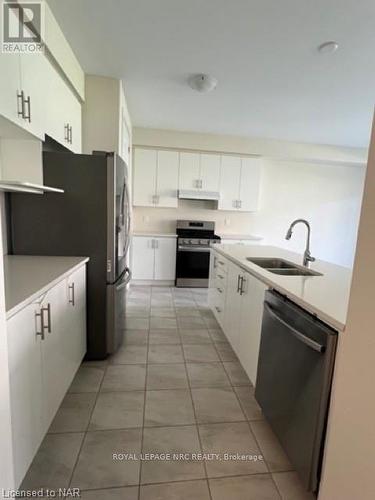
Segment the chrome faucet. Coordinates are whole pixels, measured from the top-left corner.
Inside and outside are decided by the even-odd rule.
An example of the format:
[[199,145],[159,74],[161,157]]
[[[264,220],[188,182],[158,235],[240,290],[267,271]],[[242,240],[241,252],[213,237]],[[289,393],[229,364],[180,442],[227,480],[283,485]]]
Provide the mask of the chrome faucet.
[[310,249],[310,236],[311,230],[310,225],[307,220],[303,219],[296,219],[296,220],[292,222],[285,236],[286,240],[290,240],[293,233],[293,229],[296,224],[301,223],[305,224],[307,228],[307,236],[306,247],[303,258],[303,265],[307,267],[309,267],[310,262],[314,262],[315,258],[311,256]]

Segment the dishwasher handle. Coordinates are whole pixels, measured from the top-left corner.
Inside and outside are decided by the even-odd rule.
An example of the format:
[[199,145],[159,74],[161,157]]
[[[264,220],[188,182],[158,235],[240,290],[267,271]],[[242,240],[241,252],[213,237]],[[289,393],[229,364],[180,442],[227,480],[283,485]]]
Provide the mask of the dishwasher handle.
[[270,306],[267,302],[264,302],[264,307],[268,314],[284,326],[299,340],[312,349],[320,353],[325,353],[325,347],[312,339],[308,337],[301,332],[296,329],[281,318],[276,313]]

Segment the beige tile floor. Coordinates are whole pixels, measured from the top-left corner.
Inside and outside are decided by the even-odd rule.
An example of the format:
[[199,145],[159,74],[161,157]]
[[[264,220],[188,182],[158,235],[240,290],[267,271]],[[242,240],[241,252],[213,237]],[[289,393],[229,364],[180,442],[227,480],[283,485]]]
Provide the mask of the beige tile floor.
[[[254,390],[238,360],[207,306],[207,290],[133,286],[129,292],[128,314],[124,324],[125,339],[122,348],[108,360],[100,362],[87,362],[82,364],[24,480],[22,488],[29,489],[78,487],[84,500],[312,500],[312,496],[304,492],[299,481],[281,447],[264,419],[254,396]],[[186,454],[181,460],[139,460],[140,453],[165,453]],[[251,455],[253,460],[225,460],[224,453]],[[203,452],[219,459],[196,460],[192,456]],[[127,460],[115,460],[113,454],[130,454]]]

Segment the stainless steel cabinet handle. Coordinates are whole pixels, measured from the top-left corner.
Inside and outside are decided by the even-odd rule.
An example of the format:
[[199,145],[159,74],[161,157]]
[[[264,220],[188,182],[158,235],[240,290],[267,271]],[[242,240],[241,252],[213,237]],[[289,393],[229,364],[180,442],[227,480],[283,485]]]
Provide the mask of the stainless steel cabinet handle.
[[67,142],[69,142],[69,124],[65,124],[64,127],[64,140]]
[[[41,309],[42,321],[42,325],[43,331],[46,330],[49,332],[47,333],[51,333],[52,329],[51,324],[51,306],[49,302],[47,305],[47,307],[42,307]],[[47,312],[47,325],[45,325],[44,320],[44,312]]]
[[312,339],[308,337],[301,332],[296,329],[281,318],[276,313],[269,305],[269,304],[265,302],[264,305],[265,310],[277,321],[287,328],[289,332],[293,334],[296,338],[314,350],[320,353],[325,353],[325,346],[320,344]]
[[69,141],[71,145],[73,141],[72,130],[72,126],[70,126],[69,129]]
[[159,241],[157,240],[155,240],[155,248],[158,249],[159,247]]
[[[45,339],[44,330],[44,321],[42,311],[40,311],[35,313],[36,331],[36,335],[41,337],[42,341],[43,340]],[[40,331],[38,331],[37,322],[39,318],[40,320]]]
[[218,257],[214,256],[213,268],[216,269],[217,267],[217,258]]
[[200,178],[199,184],[199,188],[202,188],[203,186],[203,182]]
[[238,208],[242,208],[242,200],[238,200]]
[[25,108],[24,103],[25,105],[24,96],[24,91],[22,90],[21,92],[17,92],[17,113],[19,117],[25,118]]
[[224,265],[226,264],[222,261],[218,260],[218,262],[220,265]]
[[[75,284],[74,282],[70,284],[68,288],[69,290],[69,303],[72,304],[73,308],[75,305]],[[71,295],[70,293],[71,291]]]
[[243,285],[244,287],[244,282],[246,281],[244,277],[242,275],[241,280],[240,291],[240,295],[243,295],[244,294],[244,290]]
[[238,275],[237,288],[237,293],[241,292],[240,291],[240,283],[241,277],[242,276]]
[[24,116],[24,120],[25,118],[30,124],[31,122],[31,103],[30,96],[28,96],[28,98],[24,100],[24,101],[27,106],[27,115],[25,112]]
[[220,274],[217,274],[217,275],[220,279],[224,279],[224,276]]
[[219,293],[223,293],[223,290],[221,288],[217,287],[217,289]]
[[216,306],[215,307],[216,311],[219,313],[223,312],[222,311],[222,309]]

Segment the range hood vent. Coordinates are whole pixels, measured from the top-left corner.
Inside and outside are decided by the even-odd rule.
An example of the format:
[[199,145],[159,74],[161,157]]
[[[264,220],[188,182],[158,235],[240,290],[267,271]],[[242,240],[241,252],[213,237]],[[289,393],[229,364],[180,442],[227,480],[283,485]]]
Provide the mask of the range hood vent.
[[8,181],[0,180],[0,191],[11,192],[27,193],[36,194],[42,194],[47,192],[60,193],[64,193],[64,189],[55,188],[43,185],[36,184],[27,182],[15,181]]
[[179,199],[200,200],[209,200],[218,201],[220,198],[220,194],[219,192],[211,191],[205,191],[199,190],[201,191],[191,190],[179,190],[178,195]]

